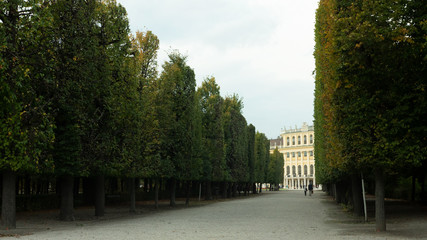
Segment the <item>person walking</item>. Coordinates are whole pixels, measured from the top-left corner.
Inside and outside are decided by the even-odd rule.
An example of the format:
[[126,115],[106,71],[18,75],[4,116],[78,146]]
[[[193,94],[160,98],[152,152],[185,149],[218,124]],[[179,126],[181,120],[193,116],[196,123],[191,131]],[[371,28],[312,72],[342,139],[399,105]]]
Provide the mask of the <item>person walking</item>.
[[304,195],[306,196],[307,191],[307,187],[305,185],[304,187]]
[[310,183],[308,186],[309,196],[311,196],[313,192],[313,185]]

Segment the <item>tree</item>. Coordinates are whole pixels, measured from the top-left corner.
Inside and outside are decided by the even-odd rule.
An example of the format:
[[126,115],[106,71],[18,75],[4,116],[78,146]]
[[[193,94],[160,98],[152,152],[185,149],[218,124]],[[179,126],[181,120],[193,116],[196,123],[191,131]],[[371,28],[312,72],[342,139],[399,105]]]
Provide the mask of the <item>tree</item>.
[[186,58],[176,52],[169,54],[169,62],[165,62],[163,66],[163,71],[159,80],[159,88],[160,94],[157,96],[160,97],[159,104],[160,111],[163,116],[159,116],[159,123],[162,130],[160,138],[161,150],[161,157],[163,161],[170,163],[169,171],[166,172],[171,181],[171,206],[175,206],[176,179],[189,179],[187,166],[193,165],[192,151],[195,109],[195,76],[194,72],[190,67],[186,65]]
[[47,111],[50,106],[49,83],[53,80],[47,71],[51,66],[46,49],[50,48],[50,42],[38,34],[49,28],[49,14],[45,11],[46,5],[42,5],[40,1],[1,1],[0,6],[0,62],[0,137],[1,141],[0,148],[0,168],[3,173],[2,202],[2,226],[7,229],[16,227],[15,213],[16,209],[15,196],[15,173],[20,172],[39,172],[52,170],[52,163],[49,153],[53,140],[53,129],[52,116]]
[[[242,114],[241,111],[243,107],[243,101],[236,95],[224,98],[224,135],[225,155],[229,178],[228,181],[233,182],[235,187],[237,182],[247,182],[249,177],[248,172],[248,160],[247,153],[248,149],[247,136],[247,124],[246,120]],[[233,188],[233,195],[235,191]]]
[[248,146],[247,144],[248,150],[247,150],[249,178],[248,180],[249,184],[248,188],[252,188],[252,192],[254,193],[256,192],[255,179],[255,134],[256,136],[255,128],[256,127],[251,124],[247,127],[247,134]]
[[[128,59],[126,66],[131,70],[129,75],[133,80],[130,88],[126,81],[122,82],[123,86],[118,85],[117,90],[122,92],[123,100],[127,101],[129,105],[134,106],[124,115],[132,117],[130,122],[123,122],[123,129],[128,129],[124,137],[129,138],[122,151],[128,153],[133,153],[133,157],[128,159],[127,169],[131,171],[124,172],[130,177],[131,203],[131,212],[135,211],[135,177],[158,177],[159,169],[159,163],[156,157],[159,148],[158,139],[158,123],[155,112],[155,101],[157,74],[157,65],[156,61],[159,44],[158,38],[150,31],[145,32],[136,32],[136,36],[131,36],[132,47],[131,51],[134,56]],[[126,119],[118,115],[119,121]],[[131,91],[133,98],[127,97]],[[118,103],[117,108],[120,109],[122,105]],[[155,199],[158,199],[157,190]],[[158,187],[158,183],[156,183],[156,188]],[[129,151],[128,148],[134,150]]]
[[89,172],[89,165],[85,164],[84,157],[84,138],[93,124],[90,114],[95,112],[95,99],[99,94],[100,87],[97,83],[100,72],[96,70],[99,66],[97,56],[99,56],[95,26],[97,1],[72,1],[58,0],[52,5],[54,44],[53,58],[55,59],[54,73],[55,83],[54,108],[56,124],[55,136],[56,136],[54,155],[56,174],[61,178],[61,206],[60,219],[65,220],[73,220],[73,176],[87,176]]
[[377,232],[386,230],[384,207],[384,174],[400,170],[402,166],[419,167],[426,158],[418,154],[425,151],[425,143],[419,140],[423,138],[418,131],[426,128],[420,117],[425,114],[425,92],[419,87],[425,85],[425,49],[425,41],[421,36],[423,31],[423,17],[425,18],[425,8],[421,1],[401,2],[378,1],[372,2],[360,1],[346,2],[321,1],[319,5],[316,28],[316,79],[315,122],[316,138],[316,145],[324,148],[316,158],[323,170],[329,167],[338,168],[341,172],[362,171],[369,172],[368,165],[375,175],[376,187],[376,212]]
[[220,94],[220,88],[213,77],[205,79],[202,83],[201,87],[198,88],[197,94],[199,99],[202,115],[202,145],[203,167],[203,174],[202,179],[206,181],[206,199],[208,200],[212,199],[211,181],[220,181],[224,180],[225,161],[224,154],[224,141],[223,116],[223,100]]
[[[96,4],[94,20],[97,24],[93,26],[95,38],[92,46],[96,51],[92,54],[97,54],[94,64],[94,75],[92,80],[90,105],[87,106],[88,116],[86,122],[87,127],[82,136],[82,159],[87,167],[90,175],[95,178],[95,216],[104,216],[105,200],[105,176],[117,175],[128,166],[128,162],[139,155],[138,148],[141,145],[137,143],[139,135],[135,134],[133,140],[135,144],[129,144],[118,136],[124,136],[117,131],[126,132],[129,128],[134,127],[132,113],[139,113],[135,108],[137,101],[135,92],[137,87],[136,77],[127,64],[130,47],[128,22],[125,9],[114,1],[103,1]],[[117,117],[117,103],[123,106],[127,112],[120,116],[127,122],[119,127],[113,117]],[[120,147],[124,146],[137,146],[127,151],[128,155],[120,155]]]
[[277,148],[276,148],[270,156],[270,161],[268,166],[267,181],[268,182],[273,185],[277,186],[281,183],[283,183],[284,171],[284,160],[283,153],[280,153]]
[[257,131],[255,135],[255,171],[254,169],[255,182],[260,184],[260,190],[261,192],[261,187],[263,183],[267,182],[267,169],[269,162],[269,151],[270,145],[269,141],[265,135],[264,133],[261,133]]

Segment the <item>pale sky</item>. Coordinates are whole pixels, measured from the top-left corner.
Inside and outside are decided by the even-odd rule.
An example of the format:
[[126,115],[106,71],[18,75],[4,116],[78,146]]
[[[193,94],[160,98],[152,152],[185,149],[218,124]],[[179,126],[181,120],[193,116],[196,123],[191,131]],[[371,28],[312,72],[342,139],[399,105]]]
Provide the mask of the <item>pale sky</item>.
[[248,124],[252,123],[257,131],[265,133],[268,138],[276,138],[284,127],[300,127],[304,121],[312,125],[313,117],[314,85],[314,57],[313,59],[315,13],[319,0],[116,0],[126,8],[132,32],[151,30],[160,39],[160,47],[158,55],[159,72],[164,61],[168,60],[167,54],[175,49],[188,57],[187,64],[194,69],[198,87],[206,77],[214,76],[221,90],[221,96],[236,94],[243,99],[244,107],[243,112]]

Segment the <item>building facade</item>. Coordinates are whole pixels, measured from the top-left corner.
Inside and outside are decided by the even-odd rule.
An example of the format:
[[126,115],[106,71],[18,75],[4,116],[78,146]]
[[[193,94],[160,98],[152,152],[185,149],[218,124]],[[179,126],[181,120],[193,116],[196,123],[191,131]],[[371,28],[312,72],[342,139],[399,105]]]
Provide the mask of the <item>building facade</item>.
[[283,129],[279,138],[270,141],[270,151],[272,152],[277,146],[279,152],[283,153],[284,159],[284,180],[283,187],[291,189],[302,189],[309,184],[316,186],[315,177],[314,141],[314,127],[308,125],[304,122],[301,128],[297,128]]

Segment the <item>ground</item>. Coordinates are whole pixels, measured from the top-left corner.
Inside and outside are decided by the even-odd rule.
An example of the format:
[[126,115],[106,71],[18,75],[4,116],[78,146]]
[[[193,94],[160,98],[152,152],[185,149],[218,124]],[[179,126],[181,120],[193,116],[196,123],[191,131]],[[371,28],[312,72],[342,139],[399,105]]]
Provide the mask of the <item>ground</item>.
[[376,234],[373,216],[369,216],[369,220],[366,224],[361,217],[357,217],[346,211],[331,198],[321,191],[315,191],[314,196],[304,196],[303,190],[290,190],[276,192],[267,192],[249,197],[226,200],[202,201],[193,200],[188,208],[184,206],[184,201],[178,201],[177,208],[170,208],[167,201],[161,202],[160,209],[155,211],[152,202],[139,202],[136,213],[130,214],[127,206],[107,207],[105,216],[100,218],[94,217],[94,208],[78,208],[75,213],[76,221],[70,222],[63,222],[58,220],[59,210],[48,211],[17,213],[17,229],[0,231],[1,236],[5,239],[99,239],[105,240],[110,239],[427,239],[427,211],[425,207],[398,201],[388,201],[387,214],[387,232]]

